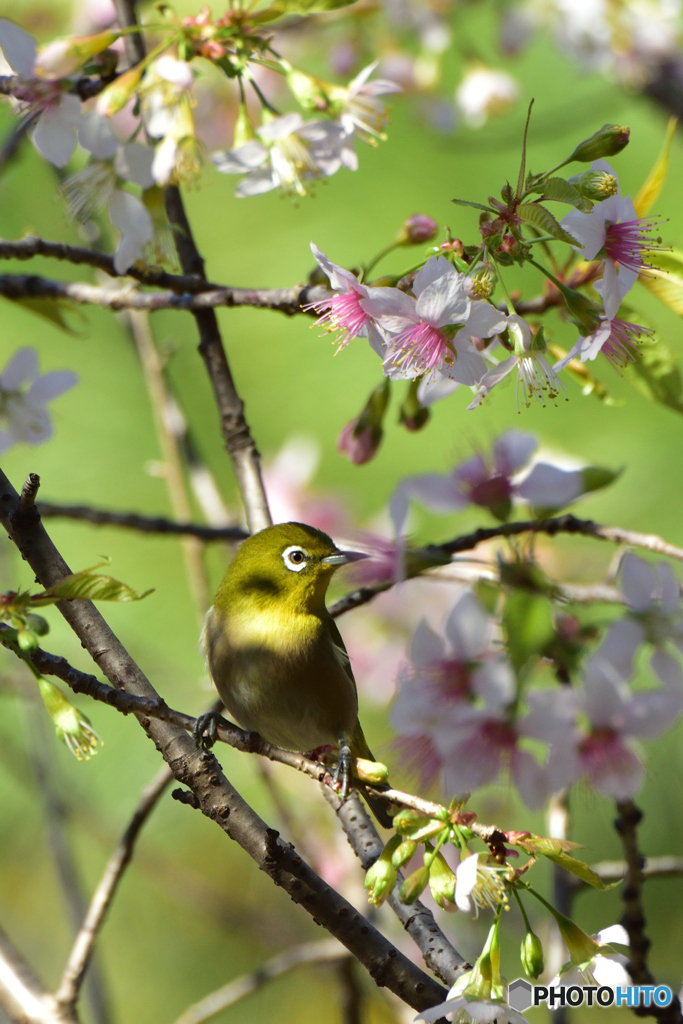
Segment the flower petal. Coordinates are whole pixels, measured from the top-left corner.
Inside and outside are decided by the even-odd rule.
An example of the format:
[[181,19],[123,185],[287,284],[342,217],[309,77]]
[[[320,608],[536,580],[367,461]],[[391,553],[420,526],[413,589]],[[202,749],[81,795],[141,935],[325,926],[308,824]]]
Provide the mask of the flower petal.
[[38,359],[36,350],[31,347],[25,347],[16,351],[0,376],[0,389],[4,391],[17,391],[25,382],[35,379],[38,374]]
[[76,131],[81,112],[81,103],[77,96],[62,94],[58,102],[43,111],[33,134],[33,142],[36,148],[43,157],[55,166],[62,167],[66,165],[71,157],[76,146]]
[[75,386],[79,381],[78,375],[71,371],[66,370],[62,371],[52,371],[36,379],[31,385],[26,396],[28,400],[42,405],[58,397]]
[[5,18],[0,18],[0,47],[7,62],[14,73],[28,78],[32,76],[34,67],[37,49],[36,40],[12,21]]

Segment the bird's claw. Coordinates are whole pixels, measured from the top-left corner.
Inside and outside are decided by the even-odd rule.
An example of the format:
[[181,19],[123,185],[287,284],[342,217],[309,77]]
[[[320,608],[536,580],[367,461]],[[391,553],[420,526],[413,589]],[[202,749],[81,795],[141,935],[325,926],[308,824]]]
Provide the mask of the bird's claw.
[[222,724],[226,724],[222,716],[215,711],[211,711],[203,714],[197,717],[193,730],[193,737],[197,746],[203,749],[210,749],[215,743],[217,739],[218,726]]
[[350,784],[352,773],[352,757],[350,748],[344,741],[339,748],[337,763],[333,776],[334,785],[341,785],[340,794],[339,793],[342,804],[347,798],[350,790]]

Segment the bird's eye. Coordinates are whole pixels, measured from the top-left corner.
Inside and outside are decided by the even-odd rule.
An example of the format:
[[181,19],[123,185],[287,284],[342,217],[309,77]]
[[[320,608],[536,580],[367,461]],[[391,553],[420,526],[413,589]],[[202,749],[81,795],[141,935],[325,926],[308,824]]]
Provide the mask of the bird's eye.
[[286,548],[282,555],[285,565],[289,570],[297,572],[301,571],[306,566],[308,557],[304,551],[296,546]]

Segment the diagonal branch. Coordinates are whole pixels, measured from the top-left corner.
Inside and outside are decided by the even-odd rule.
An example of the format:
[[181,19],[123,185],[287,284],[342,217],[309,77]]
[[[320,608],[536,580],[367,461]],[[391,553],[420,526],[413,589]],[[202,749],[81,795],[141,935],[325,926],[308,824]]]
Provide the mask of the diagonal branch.
[[173,1024],[202,1024],[211,1017],[256,991],[269,981],[301,965],[306,965],[349,960],[348,952],[335,940],[330,939],[298,945],[272,958],[251,973],[235,979],[186,1009]]
[[11,1021],[21,1024],[79,1024],[75,1015],[69,1012],[62,1012],[56,1005],[53,998],[34,974],[2,929],[0,927],[0,1007]]
[[[446,990],[418,968],[310,868],[289,844],[285,844],[256,814],[227,779],[213,754],[200,750],[183,730],[167,722],[143,718],[139,721],[172,770],[176,779],[190,788],[202,813],[214,821],[249,854],[259,867],[300,906],[353,954],[381,987],[385,985],[414,1009],[421,1010],[443,1001]],[[57,606],[84,646],[113,685],[133,695],[157,700],[159,695],[90,601],[60,601]],[[43,586],[52,586],[71,572],[44,529],[34,505],[22,510],[19,496],[5,475],[0,472],[0,521]]]
[[169,767],[165,764],[143,791],[141,799],[116,849],[107,864],[102,877],[93,895],[82,925],[74,943],[55,995],[58,1004],[67,1009],[74,1008],[94,949],[95,943],[124,872],[131,859],[136,841],[142,828],[173,777]]

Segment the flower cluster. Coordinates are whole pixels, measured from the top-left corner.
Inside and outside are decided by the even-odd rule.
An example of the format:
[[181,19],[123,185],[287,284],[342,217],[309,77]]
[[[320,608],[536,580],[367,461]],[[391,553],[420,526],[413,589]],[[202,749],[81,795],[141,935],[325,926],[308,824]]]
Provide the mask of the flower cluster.
[[18,443],[40,444],[50,439],[53,433],[52,423],[46,405],[78,384],[78,376],[69,370],[53,371],[39,376],[37,354],[35,349],[28,347],[17,350],[0,375],[0,453],[7,451]]

